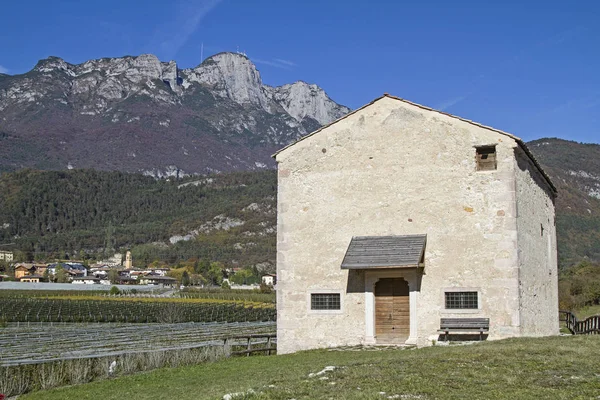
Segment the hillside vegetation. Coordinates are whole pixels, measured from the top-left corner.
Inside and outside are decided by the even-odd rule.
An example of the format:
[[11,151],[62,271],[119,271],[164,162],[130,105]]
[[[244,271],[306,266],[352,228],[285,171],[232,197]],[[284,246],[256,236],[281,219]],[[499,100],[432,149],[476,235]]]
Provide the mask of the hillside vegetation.
[[559,192],[556,204],[557,212],[556,220],[558,235],[559,265],[564,268],[572,266],[585,259],[594,262],[600,262],[600,145],[594,144],[585,144],[557,139],[540,139],[528,144],[532,151],[540,161],[551,177]]
[[167,369],[110,380],[34,393],[21,397],[22,400],[118,399],[249,399],[498,399],[588,399],[597,397],[600,389],[600,365],[592,355],[600,352],[600,336],[569,336],[565,337],[514,339],[463,346],[439,346],[421,349],[357,349],[313,351],[274,357],[245,357],[188,367]]
[[[157,180],[143,175],[89,170],[47,171],[22,170],[18,172],[0,175],[0,244],[15,243],[12,247],[22,251],[21,258],[94,258],[131,247],[135,265],[145,265],[155,261],[173,264],[192,259],[203,259],[222,262],[226,266],[249,266],[266,263],[273,269],[275,254],[276,204],[276,171],[244,172],[181,179]],[[541,139],[528,144],[560,191],[556,202],[559,258],[561,271],[584,261],[600,263],[600,145],[584,144],[556,139]]]
[[136,174],[88,170],[46,171],[23,170],[15,173],[7,173],[0,176],[0,243],[14,243],[13,247],[22,253],[17,255],[22,259],[83,258],[99,258],[120,249],[132,248],[134,264],[143,265],[157,260],[169,263],[192,259],[206,259],[227,264],[238,263],[244,266],[273,261],[275,249],[275,205],[276,183],[274,171],[235,173],[183,180],[159,180]]

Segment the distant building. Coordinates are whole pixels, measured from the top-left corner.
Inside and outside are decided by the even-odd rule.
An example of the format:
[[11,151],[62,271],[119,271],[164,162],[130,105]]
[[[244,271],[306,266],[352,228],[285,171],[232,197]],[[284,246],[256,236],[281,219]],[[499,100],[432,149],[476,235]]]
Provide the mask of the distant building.
[[0,260],[2,260],[8,262],[12,262],[14,258],[13,252],[7,251],[0,251]]
[[87,276],[87,268],[83,264],[74,262],[63,262],[61,263],[57,263],[49,264],[47,267],[49,274],[56,275],[56,269],[60,266],[71,276],[76,277],[83,276]]
[[276,275],[274,274],[267,274],[262,276],[262,282],[267,285],[274,286],[276,283]]
[[125,264],[125,268],[127,269],[131,269],[133,268],[131,251],[127,251],[126,255]]
[[153,285],[165,287],[172,287],[178,281],[174,278],[162,276],[145,276],[139,278],[139,283],[147,285]]
[[25,276],[37,275],[42,276],[45,272],[47,268],[46,264],[21,263],[20,263],[15,266],[15,279],[19,279]]
[[155,268],[150,270],[151,274],[159,276],[166,276],[166,275],[170,270],[170,268]]
[[93,276],[87,276],[83,277],[74,277],[72,280],[72,284],[100,284],[100,278],[97,278]]
[[43,276],[37,275],[27,275],[20,278],[20,282],[37,283],[41,282],[45,280]]
[[89,266],[92,268],[97,268],[105,266],[110,267],[118,267],[122,266],[122,254],[120,253],[115,253],[113,256],[105,260],[98,261],[98,262]]

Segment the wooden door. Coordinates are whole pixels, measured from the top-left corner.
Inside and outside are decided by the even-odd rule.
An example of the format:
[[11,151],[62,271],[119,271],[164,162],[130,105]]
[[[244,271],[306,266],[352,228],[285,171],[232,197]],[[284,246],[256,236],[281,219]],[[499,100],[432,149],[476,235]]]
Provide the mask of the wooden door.
[[375,286],[375,314],[376,338],[378,343],[403,343],[408,339],[410,327],[409,288],[407,282],[401,278],[385,278],[379,280]]

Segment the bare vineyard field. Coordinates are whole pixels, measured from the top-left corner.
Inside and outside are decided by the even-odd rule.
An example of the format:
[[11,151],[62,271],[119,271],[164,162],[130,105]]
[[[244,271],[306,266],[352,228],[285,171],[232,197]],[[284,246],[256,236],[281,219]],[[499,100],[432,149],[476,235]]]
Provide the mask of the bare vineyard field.
[[140,298],[110,298],[85,300],[80,298],[60,298],[56,297],[42,298],[27,298],[3,298],[0,310],[0,320],[6,322],[45,322],[88,323],[92,322],[161,323],[190,322],[232,322],[271,321],[275,320],[275,309],[272,304],[258,303],[254,304],[244,303],[236,303],[232,301],[220,302],[213,300],[192,299]]
[[130,353],[194,348],[216,344],[222,344],[224,338],[239,335],[275,333],[275,322],[240,322],[238,323],[186,323],[164,324],[94,324],[48,323],[10,324],[0,330],[0,366],[6,366],[74,359],[103,357]]

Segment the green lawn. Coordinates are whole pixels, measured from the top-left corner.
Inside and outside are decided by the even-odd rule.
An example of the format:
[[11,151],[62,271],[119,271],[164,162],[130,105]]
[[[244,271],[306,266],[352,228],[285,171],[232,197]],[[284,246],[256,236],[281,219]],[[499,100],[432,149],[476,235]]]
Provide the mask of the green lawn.
[[[245,392],[234,399],[483,399],[597,399],[600,394],[600,336],[566,336],[534,339],[514,339],[463,346],[438,346],[420,349],[322,350],[270,357],[262,356],[237,358],[189,367],[166,369],[99,382],[35,393],[19,397],[20,400],[42,399],[46,400],[121,399],[222,399],[228,393]],[[334,370],[318,376],[309,377],[310,373],[320,372],[325,366],[336,366]]]
[[580,309],[575,312],[576,315],[579,320],[583,320],[588,317],[596,315],[600,315],[600,305],[590,305],[592,306],[587,306]]

